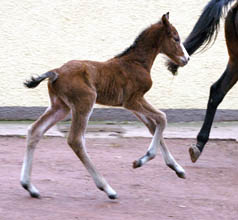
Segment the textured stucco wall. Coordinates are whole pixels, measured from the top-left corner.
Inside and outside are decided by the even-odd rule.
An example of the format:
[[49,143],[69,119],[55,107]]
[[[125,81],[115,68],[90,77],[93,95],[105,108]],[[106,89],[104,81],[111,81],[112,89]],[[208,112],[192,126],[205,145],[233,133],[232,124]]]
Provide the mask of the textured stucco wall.
[[[112,57],[131,45],[138,34],[145,28],[159,19],[163,13],[170,12],[170,20],[177,28],[183,39],[188,34],[203,8],[208,1],[204,0],[191,1],[183,0],[171,0],[167,1],[161,0],[77,0],[1,0],[0,15],[1,32],[0,37],[0,61],[1,65],[0,72],[1,79],[0,94],[0,106],[48,106],[48,101],[46,81],[34,90],[25,89],[21,83],[33,74],[41,74],[52,68],[58,67],[68,60],[75,59],[87,59],[103,61]],[[203,110],[206,106],[210,85],[217,80],[224,70],[228,59],[224,39],[223,22],[216,42],[211,49],[192,58],[189,65],[179,71],[179,75],[174,77],[165,69],[163,56],[158,56],[152,69],[153,87],[146,96],[155,107],[166,109],[186,109],[193,108]],[[238,88],[236,85],[226,98],[220,107],[224,109],[234,109],[238,108],[237,92]]]

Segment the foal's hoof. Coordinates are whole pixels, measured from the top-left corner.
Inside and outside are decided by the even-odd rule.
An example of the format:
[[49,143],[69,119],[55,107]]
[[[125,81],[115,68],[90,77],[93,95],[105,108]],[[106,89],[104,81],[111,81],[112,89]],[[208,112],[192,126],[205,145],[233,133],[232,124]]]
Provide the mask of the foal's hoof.
[[142,166],[142,164],[141,160],[135,160],[133,163],[133,167],[134,169]]
[[113,200],[118,199],[118,198],[117,194],[112,194],[114,195],[109,195],[108,197]]
[[31,197],[36,198],[40,198],[40,194],[36,192],[30,192],[29,190],[29,192],[31,196]]
[[197,146],[193,146],[189,148],[189,152],[190,156],[192,162],[195,163],[199,157],[201,153],[199,149],[198,150]]
[[32,185],[30,185],[21,181],[21,183],[22,187],[28,191],[31,197],[36,198],[40,198],[40,194],[38,190]]
[[177,176],[181,178],[186,179],[186,175],[185,172],[176,172]]

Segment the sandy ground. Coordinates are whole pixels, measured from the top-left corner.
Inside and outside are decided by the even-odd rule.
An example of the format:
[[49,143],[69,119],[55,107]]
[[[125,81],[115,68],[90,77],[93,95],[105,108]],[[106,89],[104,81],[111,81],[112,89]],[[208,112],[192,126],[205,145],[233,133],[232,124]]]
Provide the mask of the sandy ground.
[[187,180],[177,178],[174,172],[165,166],[161,154],[144,166],[134,170],[131,163],[144,154],[150,142],[150,138],[105,138],[87,139],[87,149],[94,163],[111,185],[118,192],[119,200],[111,200],[102,192],[97,189],[88,173],[68,146],[65,138],[55,137],[44,138],[39,144],[35,155],[32,180],[41,193],[41,199],[31,198],[27,192],[20,186],[19,181],[21,166],[25,149],[25,138],[13,137],[0,137],[0,196],[0,220],[7,220],[65,220],[78,219],[83,220],[90,219],[104,219],[108,220],[117,219],[140,220],[150,219],[165,220],[169,219],[182,220],[206,220],[217,219],[234,220],[238,218],[238,143],[233,141],[210,141],[199,161],[195,164],[191,163],[187,152],[190,145],[196,142],[192,139],[170,139],[166,140],[170,150],[179,163],[186,169]]

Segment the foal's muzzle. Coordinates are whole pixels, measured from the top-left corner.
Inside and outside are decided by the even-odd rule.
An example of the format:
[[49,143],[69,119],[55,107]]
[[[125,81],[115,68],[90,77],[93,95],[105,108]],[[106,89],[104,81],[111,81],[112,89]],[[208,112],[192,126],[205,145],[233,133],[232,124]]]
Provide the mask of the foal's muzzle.
[[179,66],[185,66],[188,62],[190,59],[190,57],[189,56],[185,57],[186,56],[180,58],[181,65]]

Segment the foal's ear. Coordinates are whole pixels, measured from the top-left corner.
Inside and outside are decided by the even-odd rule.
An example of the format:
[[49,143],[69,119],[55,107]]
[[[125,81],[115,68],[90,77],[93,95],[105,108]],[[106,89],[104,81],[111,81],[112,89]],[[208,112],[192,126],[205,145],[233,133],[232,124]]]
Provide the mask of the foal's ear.
[[171,34],[171,26],[169,20],[169,12],[168,12],[162,16],[162,22],[165,27],[166,27],[168,34]]
[[168,12],[162,16],[162,21],[165,26],[169,26],[169,12]]

